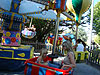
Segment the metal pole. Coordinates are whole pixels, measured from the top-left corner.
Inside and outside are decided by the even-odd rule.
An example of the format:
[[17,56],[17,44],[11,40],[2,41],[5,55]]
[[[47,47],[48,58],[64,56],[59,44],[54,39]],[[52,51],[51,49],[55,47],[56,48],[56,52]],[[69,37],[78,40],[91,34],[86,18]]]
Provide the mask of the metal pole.
[[91,48],[92,36],[92,31],[93,19],[93,10],[94,0],[92,0],[91,10],[91,14],[90,27],[90,50],[91,52]]
[[75,38],[77,41],[78,31],[78,23],[76,23],[76,38]]
[[31,16],[31,21],[29,27],[30,29],[31,27],[33,18]]
[[55,29],[54,41],[53,46],[52,54],[56,53],[55,52],[56,44],[58,33],[59,21],[60,13],[58,9],[57,15],[57,19]]

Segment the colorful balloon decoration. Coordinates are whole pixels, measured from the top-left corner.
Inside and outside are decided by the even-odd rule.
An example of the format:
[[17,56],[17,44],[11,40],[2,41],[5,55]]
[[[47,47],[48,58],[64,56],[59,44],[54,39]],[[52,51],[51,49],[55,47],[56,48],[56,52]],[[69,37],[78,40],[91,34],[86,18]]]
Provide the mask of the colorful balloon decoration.
[[75,19],[77,23],[80,23],[81,17],[84,12],[88,10],[92,2],[91,0],[67,0],[67,4],[66,4],[68,9],[75,15]]

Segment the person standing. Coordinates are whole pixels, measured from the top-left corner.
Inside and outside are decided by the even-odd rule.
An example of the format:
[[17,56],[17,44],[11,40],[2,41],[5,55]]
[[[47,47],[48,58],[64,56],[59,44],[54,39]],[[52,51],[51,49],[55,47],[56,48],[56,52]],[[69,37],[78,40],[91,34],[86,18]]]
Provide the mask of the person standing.
[[81,39],[77,39],[76,41],[76,45],[73,47],[77,50],[76,51],[84,52],[84,45],[82,44],[82,40]]
[[75,57],[72,47],[72,43],[68,40],[66,40],[62,45],[63,50],[67,51],[67,53],[64,57],[63,63],[61,69],[67,70],[69,67],[74,68],[76,67]]

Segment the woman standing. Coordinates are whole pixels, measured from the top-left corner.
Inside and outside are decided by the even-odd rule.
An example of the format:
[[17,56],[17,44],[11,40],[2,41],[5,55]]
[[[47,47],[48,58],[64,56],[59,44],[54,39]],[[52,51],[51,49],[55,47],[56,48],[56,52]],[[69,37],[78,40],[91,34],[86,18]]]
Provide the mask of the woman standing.
[[68,69],[70,67],[74,68],[75,67],[76,67],[75,57],[72,47],[72,43],[68,40],[67,40],[63,43],[62,47],[63,45],[63,50],[67,51],[67,53],[64,58],[62,67],[60,68],[65,70]]

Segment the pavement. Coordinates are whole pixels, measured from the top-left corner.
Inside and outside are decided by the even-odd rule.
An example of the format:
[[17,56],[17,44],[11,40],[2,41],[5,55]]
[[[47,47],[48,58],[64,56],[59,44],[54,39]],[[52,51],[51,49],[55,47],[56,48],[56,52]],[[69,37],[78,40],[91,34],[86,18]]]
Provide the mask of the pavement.
[[0,75],[24,75],[24,71],[20,72],[0,72]]
[[74,68],[74,72],[73,75],[100,75],[100,68],[99,70],[91,66],[84,63],[80,63],[76,65],[76,68]]

